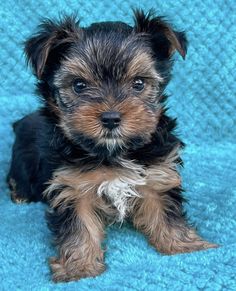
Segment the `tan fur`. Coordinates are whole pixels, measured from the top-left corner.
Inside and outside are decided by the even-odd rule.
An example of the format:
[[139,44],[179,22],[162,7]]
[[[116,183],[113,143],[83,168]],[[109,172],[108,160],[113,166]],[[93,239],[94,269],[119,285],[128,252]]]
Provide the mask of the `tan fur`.
[[[127,187],[132,187],[133,179],[141,179],[134,184],[138,195],[130,198],[129,206],[127,214],[133,219],[134,226],[148,236],[150,243],[154,245],[160,252],[170,254],[193,251],[210,248],[216,246],[204,241],[196,234],[194,230],[188,226],[181,214],[181,209],[179,205],[173,202],[167,192],[172,189],[180,186],[180,178],[177,172],[176,165],[176,161],[178,157],[179,148],[177,146],[169,155],[162,159],[154,162],[154,165],[146,168],[127,160],[123,159],[119,160],[120,166],[112,168],[104,166],[89,172],[80,172],[78,168],[61,169],[56,172],[45,193],[49,197],[52,192],[56,190],[60,190],[59,194],[54,197],[50,202],[51,207],[59,209],[59,211],[65,211],[67,206],[73,204],[75,209],[74,217],[78,220],[79,230],[75,229],[66,242],[59,246],[60,259],[51,259],[51,266],[53,273],[53,277],[55,281],[64,281],[73,280],[88,276],[95,276],[104,270],[103,257],[103,252],[101,248],[101,244],[104,234],[104,227],[107,222],[114,222],[117,218],[117,209],[103,196],[98,196],[99,188],[104,182],[111,183],[117,179],[127,179]],[[172,221],[168,216],[169,214],[177,215],[178,219]]]
[[186,53],[184,49],[182,47],[180,43],[172,29],[168,26],[167,26],[165,30],[165,34],[167,38],[170,42],[171,44],[169,52],[169,55],[171,55],[177,50],[182,57],[185,58]]
[[86,63],[83,59],[73,55],[63,61],[62,64],[61,70],[59,70],[55,77],[55,85],[59,86],[60,87],[67,88],[70,83],[71,79],[76,78],[81,78],[85,80],[90,83],[94,84],[96,86],[100,85],[100,83],[98,83],[98,80],[94,78],[94,73],[88,63]]
[[83,197],[77,200],[75,215],[78,221],[77,225],[80,227],[74,230],[63,244],[59,246],[59,258],[51,258],[50,263],[53,274],[53,280],[57,282],[62,281],[78,280],[78,279],[89,276],[95,276],[101,273],[105,270],[105,266],[103,262],[103,251],[101,247],[101,243],[104,236],[103,223],[102,221],[95,211],[96,205],[93,194],[89,194],[87,198]]
[[[216,247],[216,245],[204,241],[196,234],[195,230],[188,226],[181,214],[181,206],[175,203],[167,193],[171,189],[181,186],[181,180],[176,168],[176,161],[179,156],[179,147],[176,147],[171,153],[159,162],[148,168],[147,173],[147,182],[146,186],[139,186],[137,190],[142,193],[141,198],[136,198],[133,210],[133,222],[136,227],[149,237],[150,243],[154,245],[160,252],[168,254],[181,253]],[[167,213],[177,215],[178,220],[169,219]]]
[[114,171],[110,171],[104,167],[100,168],[99,170],[95,170],[88,172],[83,173],[78,169],[73,167],[68,169],[61,169],[55,172],[53,180],[50,182],[50,186],[46,189],[45,194],[47,196],[52,192],[59,189],[62,186],[66,187],[51,201],[51,207],[58,207],[58,206],[62,207],[68,203],[68,202],[72,202],[76,203],[77,200],[84,196],[85,197],[91,192],[95,192],[100,184],[105,180],[111,180],[116,178],[118,174]]
[[174,212],[179,210],[174,208],[175,206],[168,195],[163,194],[159,194],[153,189],[145,187],[139,187],[143,194],[143,198],[137,198],[134,208],[133,215],[133,220],[134,226],[148,237],[151,244],[161,253],[170,254],[190,252],[205,249],[217,247],[217,246],[208,242],[204,241],[196,234],[195,230],[188,226],[184,220],[175,221],[171,223],[166,215],[167,211],[171,209]]
[[105,104],[98,104],[94,104],[84,105],[79,108],[69,119],[62,120],[62,124],[63,124],[70,129],[71,128],[86,135],[91,137],[92,138],[96,138],[98,141],[103,135],[104,130],[103,128],[100,119],[100,117],[102,113],[110,110],[108,106]]
[[146,168],[133,162],[122,159],[119,162],[121,167],[114,167],[112,168],[104,166],[88,172],[82,172],[77,168],[72,167],[70,168],[60,169],[55,172],[53,178],[49,183],[49,187],[45,190],[45,195],[49,197],[52,192],[56,190],[60,190],[60,192],[51,202],[51,207],[62,207],[70,202],[76,203],[76,201],[82,197],[86,197],[89,192],[97,193],[98,188],[103,182],[112,181],[118,178],[124,177],[131,180],[140,179],[142,176],[143,181],[141,185],[146,185],[145,188],[152,189],[158,192],[158,193],[165,192],[175,187],[180,186],[180,178],[178,173],[175,168],[175,161],[178,157],[178,146],[163,160],[158,161],[153,165]]
[[163,81],[161,77],[160,77],[155,69],[155,63],[151,56],[145,52],[141,50],[140,51],[139,53],[134,56],[136,57],[132,59],[128,65],[126,74],[125,74],[123,78],[125,82],[128,79],[126,78],[131,79],[137,76],[141,76],[139,77],[145,76],[148,80],[148,78],[153,80],[154,82],[155,80],[155,84]]
[[176,169],[177,165],[176,166],[176,161],[179,157],[179,148],[178,146],[172,150],[166,157],[158,162],[155,163],[147,169],[147,186],[152,189],[157,191],[159,193],[167,192],[167,191],[172,189],[181,185],[181,179],[179,174]]
[[68,170],[60,170],[55,177],[52,183],[47,190],[45,195],[49,195],[51,191],[58,189],[63,185],[64,189],[52,200],[50,204],[52,208],[58,207],[59,211],[64,211],[69,203],[73,203],[75,210],[74,217],[79,221],[75,224],[73,233],[68,237],[66,242],[59,244],[59,258],[51,258],[50,263],[53,274],[53,280],[57,282],[62,281],[66,281],[77,280],[83,277],[92,276],[96,276],[105,270],[103,259],[103,251],[100,246],[104,236],[104,222],[109,222],[115,219],[117,211],[109,205],[105,203],[103,199],[97,196],[95,190],[104,178],[110,179],[114,178],[114,173],[105,169],[98,171],[93,171],[86,173],[79,172],[74,169]]
[[155,113],[150,110],[148,110],[144,103],[138,98],[130,98],[121,103],[117,106],[118,110],[122,113],[122,117],[123,117],[121,126],[122,126],[121,130],[124,136],[130,137],[139,135],[148,139],[150,138],[151,133],[153,133],[155,129],[160,116],[160,111],[155,112]]

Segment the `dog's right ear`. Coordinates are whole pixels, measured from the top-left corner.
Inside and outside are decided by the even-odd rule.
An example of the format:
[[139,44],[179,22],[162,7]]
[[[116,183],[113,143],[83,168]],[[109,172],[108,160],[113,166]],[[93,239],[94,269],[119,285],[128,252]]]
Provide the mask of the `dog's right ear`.
[[38,79],[42,79],[46,68],[50,59],[53,55],[53,62],[59,62],[62,54],[62,50],[64,51],[68,48],[78,39],[80,30],[79,26],[79,22],[73,17],[65,17],[62,21],[54,22],[48,19],[44,20],[38,28],[38,32],[30,38],[25,42],[25,52],[27,61],[32,67],[34,73]]

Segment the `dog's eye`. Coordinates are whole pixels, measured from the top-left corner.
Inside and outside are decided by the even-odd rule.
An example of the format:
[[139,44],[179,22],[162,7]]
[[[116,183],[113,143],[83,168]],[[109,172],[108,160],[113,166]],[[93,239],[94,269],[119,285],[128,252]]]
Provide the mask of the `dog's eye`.
[[82,79],[76,79],[73,83],[73,88],[76,94],[77,92],[77,94],[81,93],[81,91],[85,89],[87,86],[86,82]]
[[145,83],[143,79],[141,78],[135,78],[133,81],[133,82],[132,86],[134,90],[138,91],[142,91],[144,89]]

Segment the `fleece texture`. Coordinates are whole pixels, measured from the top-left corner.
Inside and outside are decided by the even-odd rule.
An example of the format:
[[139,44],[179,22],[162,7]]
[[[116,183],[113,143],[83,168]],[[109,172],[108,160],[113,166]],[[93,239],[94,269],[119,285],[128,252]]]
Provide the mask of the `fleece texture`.
[[[198,0],[186,1],[182,0],[156,1],[149,0],[141,1],[130,0],[126,1],[110,0],[65,1],[61,0],[41,1],[25,0],[19,1],[10,0],[1,2],[0,11],[0,62],[1,66],[0,81],[0,211],[1,218],[0,227],[0,290],[150,290],[236,290],[236,147],[235,143],[236,133],[236,72],[236,51],[235,47],[236,31],[236,17],[235,0]],[[40,204],[16,205],[11,202],[5,180],[9,166],[13,137],[11,123],[37,108],[39,104],[33,92],[34,79],[24,60],[22,43],[34,30],[36,26],[43,17],[57,17],[61,13],[77,12],[81,19],[81,25],[87,25],[92,22],[108,20],[119,20],[132,23],[131,7],[155,8],[159,15],[166,15],[169,20],[174,23],[176,28],[187,32],[189,48],[185,62],[177,54],[172,83],[168,86],[170,114],[179,120],[178,132],[187,145],[183,155],[185,166],[182,172],[185,194],[189,201],[185,206],[191,221],[197,225],[199,233],[206,239],[221,246],[217,249],[171,256],[163,256],[151,247],[144,236],[136,231],[129,224],[108,226],[106,239],[107,249],[105,259],[107,266],[106,272],[97,278],[90,278],[64,284],[56,284],[52,283],[46,257],[54,255],[55,251],[51,244],[51,234],[47,228],[44,216],[45,205]]]

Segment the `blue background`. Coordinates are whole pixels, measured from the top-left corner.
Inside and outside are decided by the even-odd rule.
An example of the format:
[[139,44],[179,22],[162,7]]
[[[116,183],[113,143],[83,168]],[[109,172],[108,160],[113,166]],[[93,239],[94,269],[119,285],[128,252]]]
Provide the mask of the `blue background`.
[[[236,181],[235,177],[236,171],[236,116],[236,46],[236,17],[235,0],[196,1],[133,1],[108,1],[14,1],[10,0],[0,5],[0,166],[0,216],[0,290],[170,290],[236,290]],[[192,222],[195,222],[201,235],[210,241],[220,244],[221,248],[201,252],[171,256],[163,256],[154,250],[143,236],[127,224],[122,227],[114,226],[108,228],[106,241],[108,248],[106,255],[107,271],[99,277],[86,279],[65,284],[52,284],[46,258],[54,254],[55,250],[50,246],[51,236],[46,226],[44,215],[44,206],[40,204],[14,205],[9,198],[5,178],[9,165],[13,136],[11,126],[12,122],[37,108],[38,104],[33,89],[34,78],[26,66],[23,54],[22,43],[33,31],[43,17],[57,17],[62,12],[71,13],[77,11],[83,26],[95,21],[118,20],[132,23],[131,7],[141,7],[147,10],[154,7],[159,15],[165,15],[180,30],[186,30],[189,41],[189,48],[186,62],[177,56],[172,80],[166,91],[171,95],[169,100],[170,114],[178,118],[179,122],[178,132],[188,146],[183,154],[185,165],[183,172],[184,185],[189,203],[185,205]]]

